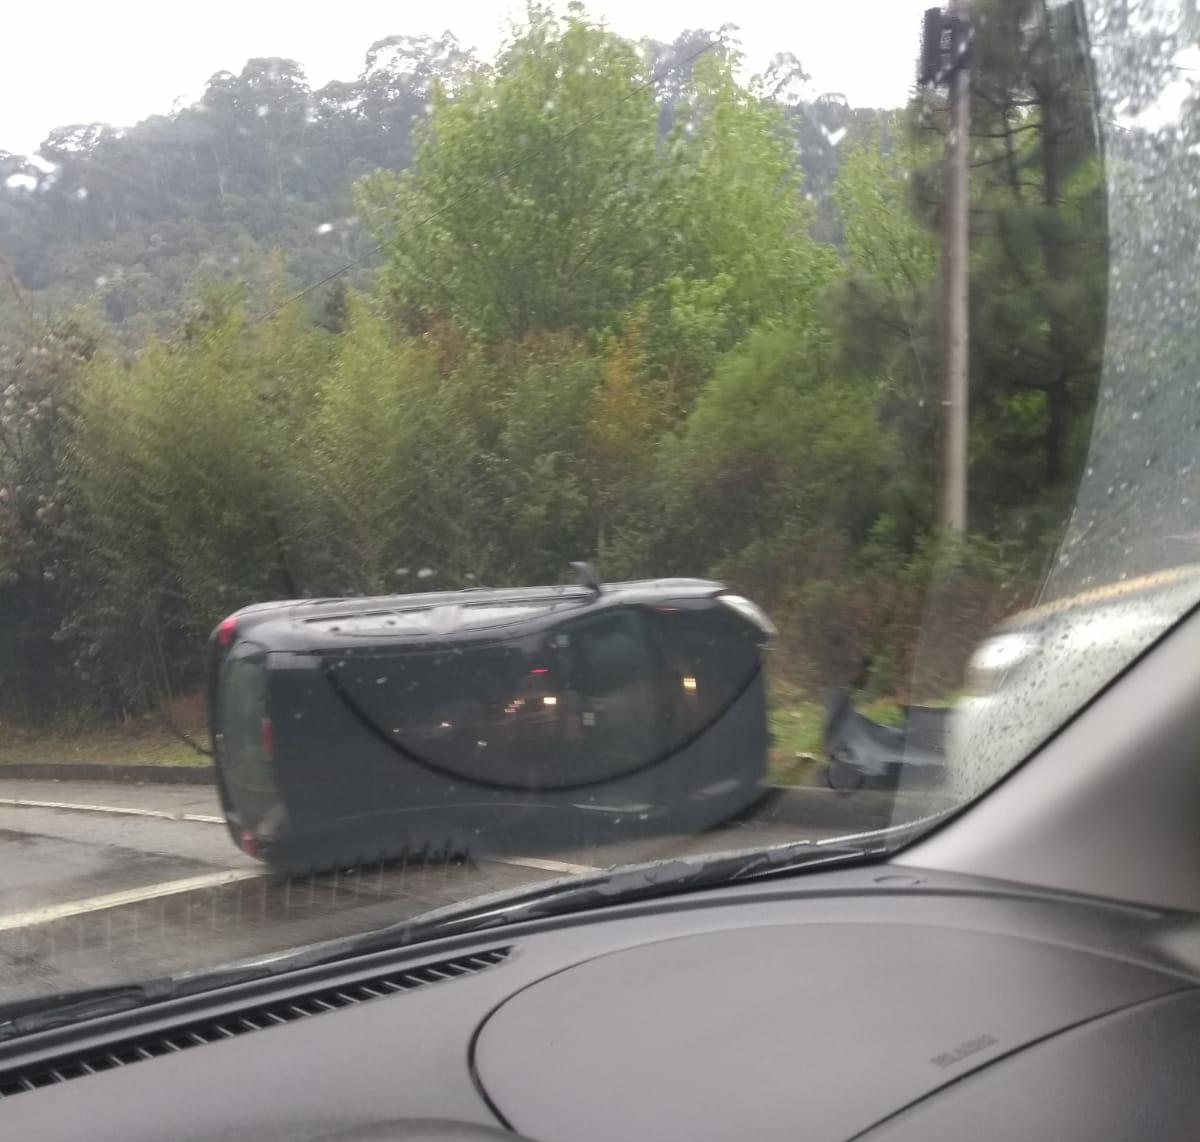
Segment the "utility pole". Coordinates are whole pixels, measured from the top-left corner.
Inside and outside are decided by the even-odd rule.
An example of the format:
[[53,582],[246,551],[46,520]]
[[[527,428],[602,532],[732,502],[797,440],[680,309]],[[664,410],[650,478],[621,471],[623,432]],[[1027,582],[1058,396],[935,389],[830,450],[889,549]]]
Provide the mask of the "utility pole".
[[949,0],[949,8],[925,11],[920,80],[930,86],[946,86],[948,93],[947,112],[948,116],[944,171],[942,276],[943,280],[943,360],[939,508],[939,523],[947,532],[964,533],[967,520],[967,432],[968,428],[969,266],[968,164],[969,158],[969,51],[971,32],[963,0]]

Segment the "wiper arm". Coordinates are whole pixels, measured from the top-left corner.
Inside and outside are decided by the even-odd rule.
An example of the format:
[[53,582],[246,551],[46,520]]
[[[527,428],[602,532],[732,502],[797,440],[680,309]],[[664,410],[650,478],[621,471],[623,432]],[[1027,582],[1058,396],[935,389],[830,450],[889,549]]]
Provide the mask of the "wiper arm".
[[185,976],[160,978],[138,983],[85,989],[0,1004],[0,1042],[25,1035],[291,971],[460,934],[485,931],[529,920],[582,912],[601,907],[662,898],[690,892],[878,858],[894,850],[907,834],[923,832],[929,821],[921,821],[836,842],[801,841],[786,845],[711,856],[626,866],[590,875],[573,875],[524,889],[510,890],[425,913],[369,933]]
[[90,988],[11,1002],[0,1006],[0,1041],[104,1015],[117,1013],[170,997],[175,994],[175,983],[169,979],[157,979],[143,983]]
[[866,859],[888,851],[882,843],[864,840],[858,844],[821,844],[809,841],[773,848],[700,859],[682,859],[619,868],[594,875],[575,875],[515,892],[506,892],[427,913],[348,940],[317,963],[396,948],[467,932],[477,932],[530,920],[585,911],[596,907],[640,901]]
[[0,1042],[21,1036],[123,1012],[167,1000],[186,997],[222,987],[269,977],[277,973],[276,962],[290,961],[290,957],[275,956],[264,960],[175,977],[161,977],[137,983],[96,987],[14,1001],[0,1006]]
[[634,902],[791,874],[803,874],[822,867],[852,864],[887,856],[909,840],[926,832],[932,822],[952,812],[945,810],[905,824],[827,842],[806,840],[777,846],[712,856],[620,867],[593,875],[574,875],[522,890],[511,891],[448,906],[339,943],[338,949],[305,962],[322,962],[401,947],[458,934],[483,931],[528,920],[585,911],[594,907]]
[[156,1003],[380,951],[396,949],[454,935],[485,931],[533,919],[578,913],[601,907],[668,897],[689,892],[876,859],[893,851],[908,835],[922,833],[929,822],[924,820],[835,842],[808,841],[713,856],[624,866],[590,875],[572,875],[526,889],[510,890],[425,913],[363,935],[318,944],[193,975],[81,990],[0,1005],[0,1041]]

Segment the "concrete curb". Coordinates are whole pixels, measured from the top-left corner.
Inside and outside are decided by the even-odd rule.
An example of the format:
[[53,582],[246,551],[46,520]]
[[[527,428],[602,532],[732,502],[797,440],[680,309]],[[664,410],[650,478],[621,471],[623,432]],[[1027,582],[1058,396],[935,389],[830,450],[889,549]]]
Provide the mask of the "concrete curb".
[[0,779],[51,780],[78,782],[92,781],[137,784],[166,784],[215,785],[215,770],[211,765],[199,766],[171,766],[38,762],[0,763]]

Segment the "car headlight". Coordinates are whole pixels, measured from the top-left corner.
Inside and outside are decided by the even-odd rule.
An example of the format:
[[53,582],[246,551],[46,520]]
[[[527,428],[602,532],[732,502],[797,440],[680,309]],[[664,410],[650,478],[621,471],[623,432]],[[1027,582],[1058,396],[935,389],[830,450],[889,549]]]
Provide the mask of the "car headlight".
[[718,595],[718,601],[727,606],[733,610],[763,633],[768,641],[775,640],[778,631],[762,609],[745,597],[729,594]]
[[994,636],[988,639],[977,648],[968,665],[966,682],[969,695],[977,697],[987,696],[995,692],[1009,675],[1037,653],[1039,646],[1039,638],[1030,632],[1013,632]]

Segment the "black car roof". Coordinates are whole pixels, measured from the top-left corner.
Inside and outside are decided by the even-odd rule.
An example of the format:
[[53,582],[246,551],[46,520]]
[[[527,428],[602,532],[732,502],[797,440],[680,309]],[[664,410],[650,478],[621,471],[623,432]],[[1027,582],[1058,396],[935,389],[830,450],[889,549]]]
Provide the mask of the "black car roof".
[[[717,581],[688,578],[629,581],[605,584],[599,593],[579,585],[503,588],[485,588],[380,596],[272,601],[250,605],[231,615],[239,639],[251,636],[271,649],[308,650],[354,645],[366,649],[365,643],[396,643],[423,637],[404,624],[390,632],[382,622],[355,631],[349,623],[374,617],[382,619],[440,608],[462,607],[477,615],[490,606],[518,607],[522,604],[548,604],[532,615],[516,615],[502,625],[509,636],[514,626],[527,624],[532,628],[561,619],[559,604],[573,612],[627,605],[663,605],[671,601],[710,598],[725,592],[725,586]],[[440,635],[427,631],[424,637],[443,637],[455,631],[443,631]]]

